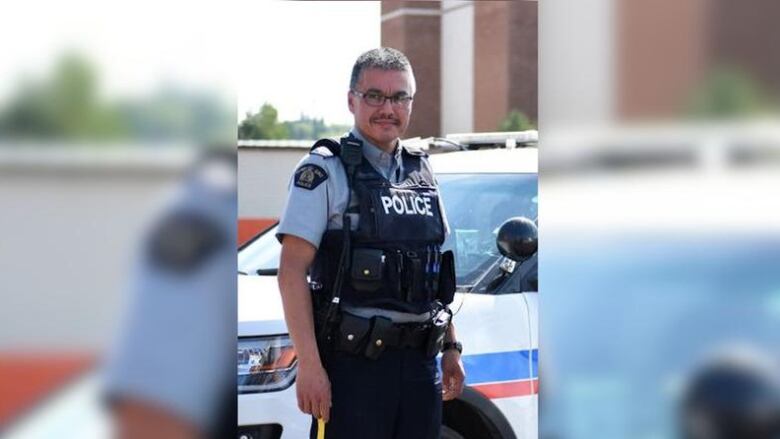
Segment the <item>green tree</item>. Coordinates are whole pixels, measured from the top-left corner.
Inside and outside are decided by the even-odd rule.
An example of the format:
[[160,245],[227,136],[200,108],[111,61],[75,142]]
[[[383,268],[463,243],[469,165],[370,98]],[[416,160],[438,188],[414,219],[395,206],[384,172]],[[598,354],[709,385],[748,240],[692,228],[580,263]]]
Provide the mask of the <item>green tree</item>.
[[500,131],[522,131],[535,129],[535,126],[527,116],[519,110],[513,109],[509,113],[501,123],[498,129]]
[[98,91],[98,76],[88,61],[77,54],[69,53],[60,58],[49,76],[43,80],[28,80],[20,86],[19,90],[0,111],[0,136],[8,138],[28,138],[69,141],[96,140],[105,146],[107,140],[131,139],[145,141],[187,140],[199,145],[230,142],[235,134],[235,117],[215,95],[182,90],[174,86],[164,85],[149,95],[112,101],[101,100]]
[[334,137],[343,135],[349,129],[349,125],[337,125],[339,124],[330,125],[326,124],[323,118],[313,118],[302,114],[298,120],[283,122],[288,130],[289,138],[293,139],[312,140],[327,137]]
[[696,118],[712,118],[716,119],[729,118],[757,115],[771,110],[772,103],[767,92],[746,71],[733,67],[721,66],[712,70],[706,77],[702,84],[692,95],[687,106],[687,115]]
[[0,128],[6,137],[25,137],[71,139],[81,139],[92,138],[97,139],[116,138],[124,133],[124,127],[117,112],[112,108],[100,104],[97,98],[96,76],[92,68],[86,60],[75,54],[66,54],[57,63],[50,79],[42,82],[29,81],[23,84],[20,90],[0,113]]
[[134,138],[156,141],[162,141],[174,139],[184,139],[194,141],[199,144],[226,142],[231,143],[230,139],[235,137],[235,117],[220,102],[215,96],[207,93],[198,93],[191,90],[184,90],[172,85],[165,85],[158,89],[151,95],[130,100],[125,100],[117,104],[118,110]]
[[264,103],[257,113],[247,112],[245,119],[238,125],[238,139],[284,139],[289,137],[287,125],[278,123],[278,111],[270,104]]

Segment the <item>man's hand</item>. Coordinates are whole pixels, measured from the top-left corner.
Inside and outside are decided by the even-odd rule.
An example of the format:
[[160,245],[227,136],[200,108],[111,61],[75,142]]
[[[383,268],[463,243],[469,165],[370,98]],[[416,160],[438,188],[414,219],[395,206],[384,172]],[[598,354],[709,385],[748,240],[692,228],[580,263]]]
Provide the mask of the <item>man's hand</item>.
[[327,422],[329,418],[331,403],[331,394],[330,383],[326,372],[322,366],[318,365],[299,365],[296,382],[298,406],[301,411],[312,415],[317,418],[321,418]]
[[441,363],[443,375],[442,384],[442,393],[444,401],[448,401],[460,396],[463,391],[465,376],[464,368],[458,351],[454,349],[447,349],[442,355]]

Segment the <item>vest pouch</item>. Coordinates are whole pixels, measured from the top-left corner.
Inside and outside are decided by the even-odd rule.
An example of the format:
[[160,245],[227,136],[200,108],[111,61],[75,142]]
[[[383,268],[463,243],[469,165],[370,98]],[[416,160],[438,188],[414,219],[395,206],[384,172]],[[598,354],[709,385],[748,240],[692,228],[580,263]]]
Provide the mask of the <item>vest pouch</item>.
[[383,251],[378,249],[353,249],[351,268],[351,276],[353,289],[358,292],[374,292],[382,287],[384,278],[386,259]]
[[371,327],[371,320],[357,316],[344,312],[341,317],[341,320],[335,343],[336,350],[356,355],[361,354],[365,344],[364,342]]
[[424,261],[419,254],[412,252],[406,252],[404,262],[404,272],[405,282],[403,282],[405,289],[405,297],[403,298],[407,303],[424,301],[428,300],[425,281],[425,272]]
[[447,251],[442,253],[438,284],[437,299],[446,305],[452,303],[456,287],[456,280],[454,259],[454,255],[452,251]]

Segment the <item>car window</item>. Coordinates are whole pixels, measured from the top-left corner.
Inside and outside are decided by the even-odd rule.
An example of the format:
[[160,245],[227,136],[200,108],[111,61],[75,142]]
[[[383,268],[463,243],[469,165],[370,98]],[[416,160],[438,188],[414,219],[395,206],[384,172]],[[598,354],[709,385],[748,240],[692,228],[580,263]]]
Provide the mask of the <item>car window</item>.
[[451,233],[442,247],[446,250],[453,250],[455,255],[457,284],[461,286],[473,285],[500,257],[496,242],[498,228],[510,217],[523,216],[535,221],[538,215],[538,182],[536,174],[467,174],[441,174],[437,176]]
[[257,274],[257,270],[269,270],[278,269],[281,250],[281,245],[275,237],[277,226],[274,226],[243,248],[238,253],[238,269],[239,273],[252,275]]

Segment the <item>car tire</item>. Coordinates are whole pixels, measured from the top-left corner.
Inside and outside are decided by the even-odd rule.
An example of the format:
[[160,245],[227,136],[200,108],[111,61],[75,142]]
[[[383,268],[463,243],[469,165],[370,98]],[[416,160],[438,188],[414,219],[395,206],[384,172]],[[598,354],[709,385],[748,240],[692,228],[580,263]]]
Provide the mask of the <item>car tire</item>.
[[441,439],[466,439],[465,437],[456,431],[445,425],[442,425],[441,434]]

